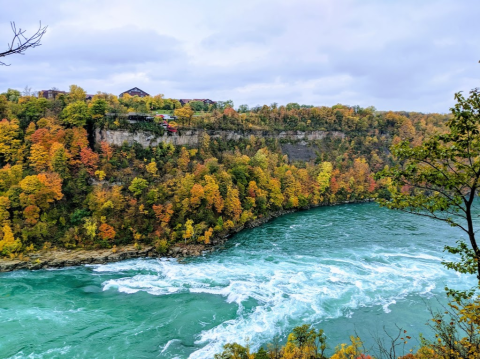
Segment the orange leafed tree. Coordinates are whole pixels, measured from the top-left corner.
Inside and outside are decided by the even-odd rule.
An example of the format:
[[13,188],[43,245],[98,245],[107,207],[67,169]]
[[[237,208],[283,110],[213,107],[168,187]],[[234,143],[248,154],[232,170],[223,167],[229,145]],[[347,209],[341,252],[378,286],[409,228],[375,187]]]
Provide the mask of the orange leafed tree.
[[50,198],[47,202],[53,202],[53,200],[59,200],[63,198],[62,187],[62,180],[57,173],[42,173],[38,175],[40,181],[45,187],[49,192]]
[[26,223],[30,225],[35,225],[38,221],[40,210],[37,206],[33,205],[30,205],[25,208],[23,212]]
[[169,203],[165,205],[153,205],[153,207],[152,207],[156,217],[161,223],[166,225],[170,221],[171,217],[173,214],[173,204]]
[[105,223],[104,223],[99,227],[99,231],[98,235],[104,240],[110,240],[114,238],[116,234],[116,233],[113,227]]
[[191,194],[190,200],[190,204],[192,208],[196,208],[200,205],[205,193],[204,192],[204,188],[199,184],[195,184],[192,188],[190,192]]
[[205,244],[209,244],[210,243],[210,239],[212,236],[213,232],[213,228],[211,226],[206,232],[205,230],[204,237],[204,242]]
[[111,146],[105,141],[102,141],[101,143],[101,147],[102,153],[105,159],[109,162],[113,155],[113,150]]
[[73,158],[79,155],[82,149],[88,147],[88,142],[87,133],[84,128],[74,127],[76,128],[66,130],[68,140],[67,147],[71,153]]
[[86,147],[81,150],[80,155],[81,160],[82,164],[86,167],[88,173],[92,176],[94,175],[98,167],[99,157],[97,153],[93,152],[90,148]]
[[20,195],[20,201],[23,206],[35,205],[43,209],[47,209],[50,203],[63,198],[62,187],[62,180],[57,173],[43,173],[25,177],[19,184],[22,191]]

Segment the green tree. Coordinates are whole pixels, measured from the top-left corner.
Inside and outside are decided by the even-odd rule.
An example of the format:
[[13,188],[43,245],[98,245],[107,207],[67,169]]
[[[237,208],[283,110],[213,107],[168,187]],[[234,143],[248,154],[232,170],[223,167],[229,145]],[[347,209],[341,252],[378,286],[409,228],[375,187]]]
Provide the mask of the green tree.
[[480,185],[480,93],[478,89],[470,91],[470,95],[467,99],[460,93],[455,94],[456,104],[451,110],[453,115],[451,119],[447,122],[448,130],[445,134],[436,134],[419,146],[413,147],[407,140],[392,147],[392,152],[399,164],[392,168],[387,168],[377,174],[378,179],[389,178],[400,190],[393,191],[390,199],[380,201],[381,205],[391,208],[443,221],[464,231],[468,236],[470,247],[464,242],[458,240],[458,246],[445,248],[448,252],[460,255],[460,262],[450,262],[444,263],[447,267],[463,273],[476,274],[480,280],[480,249],[476,241],[472,209],[475,197]]
[[90,113],[88,107],[86,103],[82,101],[78,101],[70,103],[62,112],[63,117],[63,121],[67,124],[74,126],[85,126],[87,122],[90,118]]
[[98,120],[102,119],[105,115],[107,111],[108,104],[107,101],[101,98],[97,98],[93,100],[92,101],[89,106],[89,110],[91,115],[94,120]]
[[229,343],[224,345],[224,350],[221,354],[217,354],[213,357],[216,359],[249,359],[250,354],[249,349],[248,347],[244,347],[241,345],[237,343]]
[[7,92],[0,94],[3,95],[6,97],[8,101],[18,103],[18,101],[21,96],[21,95],[20,91],[13,89],[8,88]]
[[294,110],[292,109],[298,110],[300,109],[300,105],[297,103],[289,103],[286,105],[286,109],[289,110]]
[[245,113],[249,112],[249,106],[247,104],[243,104],[239,106],[238,111],[240,113]]
[[255,355],[254,358],[257,359],[269,359],[269,357],[267,352],[262,346]]
[[[188,103],[193,111],[202,111],[206,110],[205,105],[202,101],[192,101]],[[208,107],[207,108],[208,110]]]
[[142,178],[135,177],[132,181],[131,185],[127,188],[136,196],[140,196],[142,193],[144,189],[148,187],[148,181]]
[[228,100],[226,101],[218,101],[216,104],[216,108],[223,111],[226,108],[234,108],[234,102],[232,100]]

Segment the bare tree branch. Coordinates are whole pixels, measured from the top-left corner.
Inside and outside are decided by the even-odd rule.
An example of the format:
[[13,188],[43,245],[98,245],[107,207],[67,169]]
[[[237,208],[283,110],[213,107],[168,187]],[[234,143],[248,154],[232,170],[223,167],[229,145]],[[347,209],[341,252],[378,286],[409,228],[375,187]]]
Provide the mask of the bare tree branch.
[[[42,27],[41,22],[38,29],[32,36],[28,37],[25,36],[25,30],[16,27],[15,22],[11,22],[11,26],[13,33],[13,37],[12,41],[8,45],[8,49],[4,52],[0,52],[0,58],[15,54],[19,54],[24,55],[25,51],[30,48],[34,48],[40,46],[41,44],[40,42],[47,29],[47,26]],[[0,66],[10,66],[10,64],[0,61]]]

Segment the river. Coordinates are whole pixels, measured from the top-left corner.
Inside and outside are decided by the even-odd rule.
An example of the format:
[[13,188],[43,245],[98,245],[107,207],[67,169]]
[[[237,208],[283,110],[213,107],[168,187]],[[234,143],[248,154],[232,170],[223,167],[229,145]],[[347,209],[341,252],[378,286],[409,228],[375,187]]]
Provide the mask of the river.
[[218,250],[200,257],[180,261],[172,259],[138,259],[109,264],[36,271],[22,271],[0,274],[0,358],[213,358],[224,343],[236,341],[244,344],[247,336],[253,349],[266,344],[277,334],[283,342],[293,327],[306,323],[325,330],[331,350],[357,332],[368,347],[373,344],[375,335],[382,335],[383,327],[392,334],[396,325],[405,329],[412,338],[407,347],[418,345],[418,333],[430,334],[425,324],[430,317],[427,306],[437,307],[444,302],[444,287],[466,288],[475,284],[474,278],[456,273],[443,267],[440,261],[448,257],[443,251],[444,244],[453,244],[463,236],[460,230],[430,219],[388,210],[371,203],[318,208],[286,215],[259,227],[239,233]]

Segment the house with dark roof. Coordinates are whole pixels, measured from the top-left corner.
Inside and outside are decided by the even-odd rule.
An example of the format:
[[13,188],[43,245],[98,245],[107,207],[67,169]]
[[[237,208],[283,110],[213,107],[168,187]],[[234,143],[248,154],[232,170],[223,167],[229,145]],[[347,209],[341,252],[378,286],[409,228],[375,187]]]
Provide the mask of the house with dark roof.
[[119,97],[123,97],[124,94],[128,94],[131,96],[136,96],[143,97],[150,96],[149,94],[142,90],[137,87],[135,87],[131,89],[121,93],[119,96]]
[[51,90],[44,90],[40,91],[43,97],[47,99],[54,99],[60,94],[68,94],[68,92],[54,89],[49,89]]
[[[66,91],[62,91],[54,89],[49,89],[51,90],[44,90],[40,91],[42,97],[53,100],[59,95],[62,94],[67,95],[70,93]],[[86,94],[85,96],[85,100],[93,100],[91,99],[95,96],[92,94]]]
[[181,104],[183,106],[193,100],[189,99],[179,99],[179,101]]

